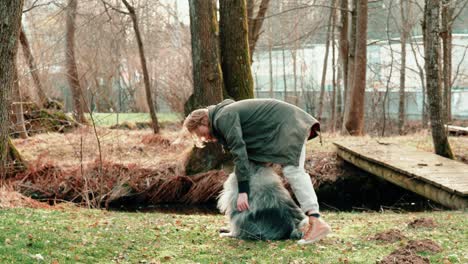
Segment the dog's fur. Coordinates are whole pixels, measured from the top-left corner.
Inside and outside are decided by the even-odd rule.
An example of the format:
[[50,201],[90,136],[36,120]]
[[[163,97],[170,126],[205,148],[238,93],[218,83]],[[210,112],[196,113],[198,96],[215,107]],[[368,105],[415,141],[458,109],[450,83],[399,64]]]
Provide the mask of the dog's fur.
[[256,165],[251,165],[254,169],[255,173],[251,176],[249,184],[250,189],[249,198],[249,205],[250,209],[242,212],[237,211],[238,185],[237,179],[235,173],[230,174],[218,199],[218,209],[228,217],[230,224],[230,228],[227,233],[222,233],[221,237],[234,237],[242,239],[265,240],[292,239],[299,239],[303,236],[301,231],[302,227],[308,224],[308,219],[305,215],[295,203],[288,192],[283,185],[279,176],[271,167],[264,167]]

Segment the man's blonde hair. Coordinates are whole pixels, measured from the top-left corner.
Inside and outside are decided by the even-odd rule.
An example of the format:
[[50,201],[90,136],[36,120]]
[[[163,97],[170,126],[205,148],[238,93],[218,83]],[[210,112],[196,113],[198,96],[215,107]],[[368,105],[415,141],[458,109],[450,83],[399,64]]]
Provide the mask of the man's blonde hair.
[[209,126],[208,115],[208,109],[206,108],[201,108],[203,109],[198,109],[193,111],[188,115],[184,121],[183,127],[190,133],[194,142],[197,147],[202,148],[205,146],[205,143],[193,133],[198,127],[202,125]]
[[200,126],[203,125],[207,126],[209,125],[208,116],[208,109],[204,108],[200,109],[195,110],[188,115],[185,120],[183,126],[191,133]]

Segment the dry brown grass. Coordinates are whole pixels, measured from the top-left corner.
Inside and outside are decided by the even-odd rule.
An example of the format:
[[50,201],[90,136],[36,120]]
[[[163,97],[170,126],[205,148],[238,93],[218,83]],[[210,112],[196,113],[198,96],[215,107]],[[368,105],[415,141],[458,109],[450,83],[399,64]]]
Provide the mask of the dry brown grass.
[[[96,201],[95,205],[106,205],[117,199],[133,196],[138,196],[140,200],[152,203],[180,202],[189,204],[200,203],[215,199],[228,175],[223,171],[212,171],[192,176],[185,176],[184,163],[193,145],[190,137],[181,135],[177,132],[165,130],[159,135],[153,135],[150,130],[122,130],[99,128],[97,132],[101,145],[102,159],[100,159],[96,136],[91,128],[80,128],[73,133],[63,134],[56,133],[42,134],[26,139],[15,139],[14,143],[31,166],[27,171],[19,174],[13,179],[16,189],[28,195],[34,194],[41,198],[85,202],[90,199]],[[308,146],[306,169],[311,175],[315,187],[325,182],[332,182],[344,175],[341,162],[336,156],[332,142],[336,140],[370,141],[375,140],[412,146],[425,151],[432,151],[431,135],[424,131],[412,135],[377,138],[368,136],[360,137],[341,136],[337,134],[324,134],[322,147],[318,140],[309,141]],[[450,141],[457,158],[465,162],[468,154],[468,137],[451,137]]]
[[[97,130],[101,145],[103,159],[109,161],[120,164],[128,165],[133,164],[143,168],[156,168],[162,163],[180,163],[193,144],[191,142],[189,138],[183,136],[178,145],[172,145],[168,144],[178,138],[179,134],[173,131],[163,131],[161,135],[153,136],[149,130],[140,130],[134,131],[103,128],[98,128]],[[28,162],[42,161],[39,163],[51,163],[61,168],[73,168],[80,165],[93,162],[97,159],[99,154],[96,136],[91,127],[84,127],[67,134],[53,133],[42,134],[26,139],[15,139],[14,144]]]
[[11,208],[37,208],[46,209],[51,207],[48,204],[40,202],[25,196],[20,193],[15,191],[11,188],[5,186],[1,186],[0,189],[0,209]]

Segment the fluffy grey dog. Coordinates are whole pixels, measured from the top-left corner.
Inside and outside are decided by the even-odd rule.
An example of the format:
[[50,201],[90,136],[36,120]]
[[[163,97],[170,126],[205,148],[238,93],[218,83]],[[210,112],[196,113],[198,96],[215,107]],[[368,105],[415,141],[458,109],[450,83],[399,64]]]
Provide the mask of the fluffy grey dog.
[[265,167],[253,165],[255,173],[251,176],[249,184],[250,189],[249,198],[249,205],[250,209],[242,212],[237,211],[238,185],[235,173],[230,174],[226,182],[224,183],[223,190],[218,198],[218,209],[228,217],[230,224],[230,229],[221,234],[222,237],[233,237],[242,239],[259,240],[298,239],[302,238],[302,233],[301,229],[308,224],[308,219],[305,215],[295,203],[288,192],[283,185],[279,176],[271,167]]

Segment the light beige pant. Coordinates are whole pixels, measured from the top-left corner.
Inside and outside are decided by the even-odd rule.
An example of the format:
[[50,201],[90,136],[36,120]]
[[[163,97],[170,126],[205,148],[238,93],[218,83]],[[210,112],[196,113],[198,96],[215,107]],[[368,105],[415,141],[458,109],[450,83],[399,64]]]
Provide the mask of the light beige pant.
[[283,166],[283,173],[285,177],[291,186],[294,193],[297,199],[300,204],[301,208],[305,213],[310,211],[310,213],[319,213],[319,208],[317,196],[314,190],[309,174],[305,172],[304,166],[306,153],[306,144],[304,143],[301,153],[299,161],[299,166]]

